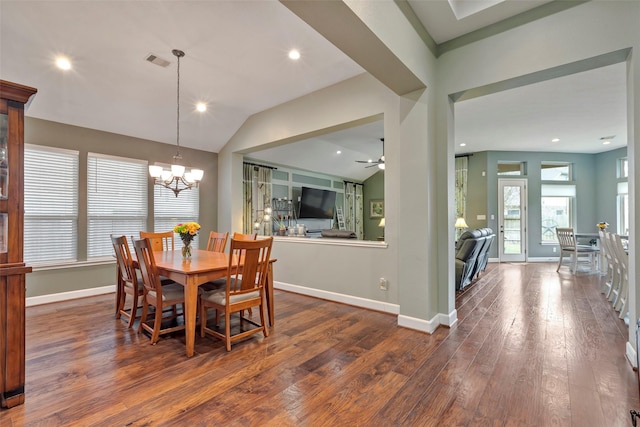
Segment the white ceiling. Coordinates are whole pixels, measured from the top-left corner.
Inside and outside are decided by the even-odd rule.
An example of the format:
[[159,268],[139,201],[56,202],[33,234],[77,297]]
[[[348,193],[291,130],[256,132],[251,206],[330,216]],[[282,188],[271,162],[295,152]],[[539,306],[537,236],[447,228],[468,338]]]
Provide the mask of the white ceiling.
[[[116,1],[104,0],[66,1],[20,1],[0,0],[0,78],[38,88],[38,93],[25,114],[29,116],[173,144],[176,136],[176,66],[171,50],[177,48],[187,52],[181,63],[181,95],[180,145],[217,153],[250,115],[362,73],[363,69],[275,0],[243,1]],[[456,103],[456,140],[467,142],[467,147],[456,147],[456,153],[490,149],[537,150],[551,137],[561,138],[560,143],[544,150],[595,152],[626,145],[624,66],[614,66]],[[361,180],[377,169],[354,163],[356,159],[377,159],[382,153],[382,121],[280,148],[282,152],[252,153],[252,157],[326,173]],[[409,0],[411,6],[437,44],[447,41],[548,2],[544,1],[505,1],[457,21],[446,0]],[[73,63],[72,71],[62,72],[52,64],[57,54],[66,54]],[[150,52],[172,63],[165,69],[144,61]],[[290,48],[299,48],[303,57],[295,63],[286,56]],[[617,135],[610,147],[595,144],[601,136]],[[193,108],[196,101],[208,102],[207,113],[196,113]]]

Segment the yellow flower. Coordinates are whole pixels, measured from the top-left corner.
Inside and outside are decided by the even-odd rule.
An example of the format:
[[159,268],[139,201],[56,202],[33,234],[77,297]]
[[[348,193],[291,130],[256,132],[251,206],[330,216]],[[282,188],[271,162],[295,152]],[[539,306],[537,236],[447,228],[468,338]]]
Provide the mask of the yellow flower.
[[198,223],[194,222],[186,222],[188,223],[180,224],[176,225],[173,230],[174,232],[178,233],[182,236],[186,234],[188,234],[192,236],[195,236],[201,227]]
[[606,221],[602,221],[602,222],[597,223],[597,227],[601,229],[602,230],[606,229],[609,225]]

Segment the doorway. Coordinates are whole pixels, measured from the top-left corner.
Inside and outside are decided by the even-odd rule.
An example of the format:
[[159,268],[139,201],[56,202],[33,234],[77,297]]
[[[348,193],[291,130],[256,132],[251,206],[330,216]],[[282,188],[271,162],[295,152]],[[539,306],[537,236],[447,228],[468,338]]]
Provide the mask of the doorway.
[[521,262],[526,261],[527,235],[527,196],[526,179],[498,179],[498,199],[499,203],[498,216],[498,226],[499,230],[498,243],[499,256],[500,262]]

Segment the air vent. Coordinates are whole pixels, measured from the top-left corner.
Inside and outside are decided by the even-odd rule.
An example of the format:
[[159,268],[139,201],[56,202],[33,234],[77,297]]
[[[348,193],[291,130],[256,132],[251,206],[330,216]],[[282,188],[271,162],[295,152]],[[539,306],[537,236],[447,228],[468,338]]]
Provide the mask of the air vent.
[[145,59],[147,61],[159,66],[163,67],[167,67],[170,63],[170,62],[157,56],[153,54],[149,54]]
[[609,136],[605,136],[600,138],[600,140],[610,140],[616,137],[614,136],[616,135],[613,135]]

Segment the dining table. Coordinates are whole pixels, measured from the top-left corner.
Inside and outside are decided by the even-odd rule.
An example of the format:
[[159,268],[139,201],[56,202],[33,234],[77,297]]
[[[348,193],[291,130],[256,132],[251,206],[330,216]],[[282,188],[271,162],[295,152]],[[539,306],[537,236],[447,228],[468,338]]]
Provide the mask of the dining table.
[[[198,304],[198,290],[199,286],[210,281],[226,277],[229,263],[229,254],[198,249],[193,249],[191,258],[183,259],[182,251],[180,249],[171,251],[153,251],[157,268],[160,275],[170,279],[184,287],[184,295],[185,299],[184,310],[186,353],[187,357],[193,356],[195,343],[197,308]],[[276,260],[272,258],[269,262],[265,293],[268,323],[268,327],[273,326],[275,321],[274,312],[273,283],[273,264]]]

